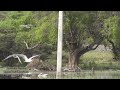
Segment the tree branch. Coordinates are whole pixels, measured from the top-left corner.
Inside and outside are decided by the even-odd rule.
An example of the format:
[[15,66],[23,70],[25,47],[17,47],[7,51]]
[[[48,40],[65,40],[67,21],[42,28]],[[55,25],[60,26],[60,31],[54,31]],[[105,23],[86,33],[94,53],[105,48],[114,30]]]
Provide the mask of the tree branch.
[[23,43],[25,43],[27,49],[29,49],[27,42],[24,40]]
[[[93,43],[88,46],[89,49],[91,50],[95,50],[100,44],[103,40],[105,38],[101,37],[100,40],[97,40]],[[96,46],[95,47],[95,45],[96,45]]]
[[[75,53],[83,54],[89,51],[94,50],[99,46],[103,39],[103,37],[99,41],[96,41],[91,44],[89,46],[86,46],[85,48],[81,49],[81,47],[77,48],[73,53],[73,55]],[[97,45],[96,44],[97,44]],[[96,46],[95,45],[96,45]]]
[[24,39],[24,42],[26,46],[27,49],[33,49],[37,47],[38,45],[39,47],[39,43],[32,47],[28,47],[28,45],[26,41]]

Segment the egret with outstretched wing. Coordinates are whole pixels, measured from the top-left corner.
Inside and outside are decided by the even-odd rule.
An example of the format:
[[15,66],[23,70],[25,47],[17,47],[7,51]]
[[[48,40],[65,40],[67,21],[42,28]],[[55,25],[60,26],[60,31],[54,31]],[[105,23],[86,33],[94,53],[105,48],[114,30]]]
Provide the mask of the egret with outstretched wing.
[[22,57],[25,61],[23,62],[31,62],[33,58],[38,57],[40,55],[35,55],[29,58],[27,58],[27,56],[23,54],[16,54],[17,56]]
[[14,55],[10,55],[3,60],[5,60],[12,57],[17,58],[18,58],[19,61],[22,65],[22,63],[20,59],[21,56],[25,61],[23,62],[31,62],[33,58],[37,57],[38,56],[40,55],[35,55],[29,58],[27,58],[27,56],[23,54],[12,54]]
[[10,55],[4,59],[3,60],[3,61],[8,59],[12,57],[15,58],[17,58],[21,64],[22,64],[22,63],[19,57],[15,54],[11,55]]

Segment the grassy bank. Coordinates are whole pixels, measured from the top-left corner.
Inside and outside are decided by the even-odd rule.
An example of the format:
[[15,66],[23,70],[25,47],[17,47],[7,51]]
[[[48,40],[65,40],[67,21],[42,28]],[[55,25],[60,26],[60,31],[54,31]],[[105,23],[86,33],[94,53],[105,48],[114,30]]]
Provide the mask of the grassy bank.
[[120,69],[120,61],[117,61],[113,60],[113,53],[108,51],[101,52],[95,51],[91,51],[85,54],[81,57],[81,60],[79,66],[80,64],[81,68],[86,69],[92,69],[90,68],[94,67],[94,69],[99,70],[114,69]]
[[[109,51],[99,52],[101,51],[91,51],[86,53],[80,58],[79,67],[80,65],[81,69],[87,70],[91,70],[93,66],[95,68],[93,69],[100,70],[105,70],[112,69],[117,70],[115,69],[120,69],[120,61],[117,61],[113,60],[113,53]],[[49,61],[48,59],[48,63],[53,64],[51,65],[56,65],[57,57],[56,52],[53,52],[53,55],[51,55]],[[65,52],[63,52],[63,62],[62,60],[63,64],[62,62],[63,67],[67,64],[68,54]]]

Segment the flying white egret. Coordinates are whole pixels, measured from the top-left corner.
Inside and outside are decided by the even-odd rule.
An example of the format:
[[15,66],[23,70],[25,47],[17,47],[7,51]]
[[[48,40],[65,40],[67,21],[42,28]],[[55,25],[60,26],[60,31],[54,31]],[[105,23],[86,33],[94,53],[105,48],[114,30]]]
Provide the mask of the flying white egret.
[[22,65],[22,63],[20,59],[21,56],[25,61],[23,62],[31,62],[33,58],[37,57],[38,56],[40,55],[35,55],[29,58],[27,58],[27,56],[23,54],[12,54],[14,55],[10,55],[3,60],[5,60],[12,57],[17,58],[18,58],[19,61]]
[[49,74],[45,74],[41,73],[38,75],[38,78],[41,78],[39,79],[43,78],[47,78],[47,75]]
[[23,54],[16,54],[17,56],[22,57],[25,61],[23,62],[31,62],[33,58],[38,57],[40,55],[35,55],[29,58],[27,58],[27,56]]

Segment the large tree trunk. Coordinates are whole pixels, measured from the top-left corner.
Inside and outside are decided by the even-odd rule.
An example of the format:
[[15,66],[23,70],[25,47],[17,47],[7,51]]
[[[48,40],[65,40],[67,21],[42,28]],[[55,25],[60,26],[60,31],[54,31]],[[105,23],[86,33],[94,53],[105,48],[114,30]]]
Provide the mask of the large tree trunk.
[[[81,55],[82,55],[86,52],[81,51],[78,49],[74,50],[74,51],[69,53],[69,57],[67,66],[67,70],[70,71],[80,71],[80,68],[78,66],[80,59]],[[81,54],[81,52],[82,52],[82,53]]]
[[[101,41],[95,42],[83,48],[77,47],[76,50],[74,46],[74,49],[71,49],[69,54],[69,58],[67,66],[67,69],[64,70],[71,71],[80,71],[80,68],[78,66],[80,57],[84,54],[89,51],[94,50],[98,47],[102,40],[99,40]],[[97,43],[97,46],[96,44]]]
[[77,67],[79,62],[79,57],[81,56],[78,56],[78,53],[70,53],[69,56],[68,68],[72,70],[73,70]]

